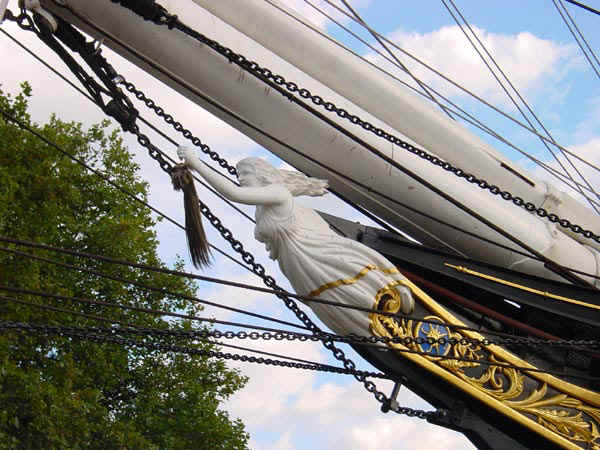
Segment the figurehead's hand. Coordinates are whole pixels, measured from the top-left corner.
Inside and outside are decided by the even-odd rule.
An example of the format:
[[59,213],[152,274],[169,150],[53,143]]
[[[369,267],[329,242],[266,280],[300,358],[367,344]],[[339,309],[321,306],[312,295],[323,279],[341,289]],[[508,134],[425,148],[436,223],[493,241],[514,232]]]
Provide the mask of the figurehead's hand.
[[196,153],[195,150],[194,150],[183,145],[180,145],[177,149],[177,154],[180,159],[187,165],[189,165],[191,161],[197,159]]

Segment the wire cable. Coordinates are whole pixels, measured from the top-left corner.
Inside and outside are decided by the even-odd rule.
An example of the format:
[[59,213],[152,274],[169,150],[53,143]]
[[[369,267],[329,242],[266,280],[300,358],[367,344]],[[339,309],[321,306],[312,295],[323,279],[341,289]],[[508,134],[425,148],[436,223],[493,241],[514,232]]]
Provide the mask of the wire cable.
[[[93,103],[96,104],[94,99],[88,94],[53,67],[2,28],[0,28],[2,33],[29,54],[86,98]],[[195,180],[238,212],[254,224],[255,220],[230,201],[224,197],[208,184],[194,174],[192,174]],[[173,145],[178,146],[178,143],[142,116],[137,116],[142,122],[156,133]],[[202,161],[208,168],[235,184],[236,182],[208,163]],[[160,153],[171,162],[176,164],[176,161],[164,152]]]
[[[169,347],[183,349],[185,347],[177,346],[150,344],[146,342],[134,341],[125,342],[116,340],[118,334],[138,336],[154,336],[153,331],[159,337],[171,336],[183,339],[186,335],[190,338],[195,338],[195,332],[171,332],[167,330],[158,330],[137,328],[121,329],[114,328],[106,329],[94,327],[63,327],[33,324],[29,323],[7,322],[0,322],[0,331],[14,331],[54,335],[75,337],[79,339],[96,341],[100,339],[108,341],[115,338],[114,342],[124,345],[128,344],[133,345],[140,344],[144,346],[151,345],[157,350],[178,351],[169,349]],[[374,347],[381,351],[392,351],[400,353],[408,353],[448,360],[453,360],[474,363],[486,366],[492,366],[515,370],[527,373],[539,373],[557,376],[582,379],[594,382],[599,381],[598,377],[545,369],[528,366],[522,366],[500,362],[469,358],[459,356],[445,355],[400,347],[387,348],[377,344],[363,343],[357,343],[357,345],[368,347]],[[316,340],[336,340],[336,336],[321,337],[313,335],[303,335],[307,339],[316,337]],[[298,332],[294,334],[301,336]],[[235,334],[230,338],[235,338]]]
[[406,74],[407,74],[419,85],[426,96],[428,98],[438,106],[450,119],[454,120],[454,118],[446,107],[439,102],[431,93],[428,86],[415,76],[413,74],[399,59],[389,48],[384,41],[380,39],[374,31],[363,19],[351,5],[345,0],[341,0],[346,7],[362,25],[377,41],[386,51],[390,56]]
[[[405,65],[401,63],[395,55],[377,34],[360,16],[349,4],[346,0],[341,0],[346,7],[360,23],[380,44],[392,57],[398,64],[400,68],[410,75],[440,107],[452,118],[447,110],[433,98],[425,85],[419,80],[415,78]],[[527,122],[531,128],[535,129],[535,127],[507,90],[473,42],[446,3],[445,0],[441,0],[444,5],[457,24],[497,81]],[[530,112],[542,127],[550,139],[555,141],[507,77],[464,18],[452,0],[450,0],[452,4],[471,32],[475,37],[486,53]],[[577,185],[575,180],[564,166],[562,162],[551,149],[548,143],[542,140],[542,142],[571,181]],[[600,199],[587,180],[573,164],[567,155],[563,152],[567,160],[593,193]],[[579,187],[578,191],[596,212],[600,213],[589,197]]]
[[[483,241],[504,249],[541,261],[533,254],[525,253],[513,248],[498,243],[445,222],[431,215],[422,212],[402,203],[395,199],[383,193],[379,192],[364,184],[359,182],[324,164],[268,134],[241,118],[237,116],[232,112],[228,112],[243,121],[249,126],[266,135],[281,145],[285,146],[311,162],[361,187],[367,191],[374,193],[398,205],[453,229]],[[5,111],[0,109],[0,114],[12,121],[22,128],[25,129],[59,151],[87,168],[87,165],[41,135],[28,126]],[[160,211],[113,182],[103,174],[90,167],[88,168],[110,184],[166,219],[185,231],[185,227]],[[247,266],[225,252],[211,244],[209,244],[213,249],[247,270],[251,271]],[[570,271],[581,274],[586,273],[573,269],[569,269]],[[594,275],[585,274],[593,277]]]
[[[143,327],[120,320],[72,310],[43,304],[29,302],[12,297],[0,295],[0,299],[5,301],[30,307],[52,311],[76,316],[112,324],[118,324],[125,327],[143,329]],[[331,365],[270,352],[235,345],[213,340],[199,336],[195,336],[195,338],[211,344],[249,352],[312,365],[316,367],[323,367],[331,369],[337,368]],[[116,307],[127,308],[125,305],[111,304],[104,302],[93,302],[86,299],[47,295],[42,296],[48,297],[89,303],[94,304],[103,304]],[[204,322],[219,323],[219,321],[195,317],[157,311],[158,314],[163,315],[175,316],[187,318],[200,319]],[[272,332],[278,332],[277,330],[232,323],[231,326],[244,326],[244,328],[257,329]],[[382,378],[388,378],[385,374],[369,372],[367,376]],[[142,308],[128,308],[131,309],[142,310],[156,312]],[[22,293],[32,294],[23,289]],[[33,295],[42,295],[42,293],[34,293]],[[366,374],[368,372],[358,371]],[[223,321],[222,324],[229,324]]]
[[[546,137],[529,127],[525,124],[504,111],[496,107],[474,93],[448,77],[428,64],[424,62],[381,34],[377,33],[378,37],[416,62],[434,73],[449,83],[495,111],[526,130],[551,144],[555,145],[572,156],[595,170],[600,172],[600,167],[582,158],[578,155],[557,143],[553,143]],[[354,22],[358,23],[357,20],[344,10],[329,0],[322,0],[334,8]],[[308,0],[303,1],[308,2]]]
[[[463,120],[515,150],[538,165],[551,175],[556,178],[574,191],[578,192],[578,187],[591,192],[590,188],[574,180],[575,187],[570,183],[566,176],[554,168],[540,160],[516,145],[486,125],[455,103],[453,102],[431,86],[424,83],[430,91],[445,102],[453,107],[444,105],[444,108]],[[359,54],[344,46],[321,31],[312,27],[301,19],[293,15],[270,0],[263,0],[268,4],[285,14],[293,20],[307,27],[309,30],[318,34],[343,50],[349,53],[388,76],[412,91],[428,100],[432,100],[421,91],[412,86],[388,71]],[[312,3],[308,0],[303,1],[356,39],[396,67],[403,70],[395,61],[338,21],[333,17]],[[591,198],[589,200],[599,207],[600,203]]]
[[[194,280],[198,280],[249,290],[275,295],[283,293],[291,297],[310,303],[316,303],[390,317],[399,317],[409,320],[426,323],[437,324],[438,322],[408,315],[400,313],[391,313],[370,308],[336,302],[316,297],[305,296],[290,292],[277,290],[211,277],[131,262],[108,257],[53,247],[42,244],[16,240],[0,236],[0,241],[67,254],[74,256],[92,259],[101,261],[154,272],[162,273]],[[62,262],[11,249],[0,247],[0,251],[6,252],[52,264],[56,264],[71,269],[78,270],[79,266],[69,265]],[[482,330],[466,326],[448,324],[448,326],[459,330],[482,332],[502,337],[512,337],[513,335],[492,330]],[[100,272],[94,274],[106,278],[112,277]]]
[[579,27],[575,21],[562,1],[563,0],[559,0],[561,5],[563,8],[567,16],[570,20],[578,34],[582,40],[588,50],[595,61],[597,66],[600,66],[600,61],[592,47],[589,44]]
[[[150,60],[111,34],[95,26],[93,23],[86,22],[104,36],[115,41],[149,65],[211,105],[243,124],[285,147],[313,163],[367,190],[408,209],[416,213],[458,230],[460,229],[444,222],[430,215],[423,213],[388,196],[373,189],[368,186],[353,179],[318,161],[266,132],[233,112],[225,108],[218,103],[207,97],[201,92],[186,82],[175,75],[165,71]],[[465,230],[460,230],[464,233],[473,235],[473,237],[486,241],[486,239]],[[527,256],[536,258],[533,255],[527,254]],[[496,245],[503,247],[501,243]],[[494,241],[487,240],[491,243]],[[86,20],[82,17],[81,20]]]
[[[185,230],[184,226],[150,204],[116,183],[104,174],[88,165],[83,161],[63,149],[55,143],[46,138],[25,123],[19,120],[11,114],[0,108],[0,113],[5,119],[14,123],[21,128],[24,129],[61,153],[87,169],[118,190],[149,209],[181,229]],[[247,266],[235,258],[219,248],[209,243],[209,246],[214,250],[247,270],[251,270]]]
[[594,64],[591,57],[588,54],[586,50],[575,32],[569,23],[569,22],[561,10],[560,5],[569,18],[579,34],[579,35],[591,53],[592,57],[596,62],[596,64],[600,65],[598,59],[593,51],[583,36],[581,32],[562,1],[552,0],[555,7],[573,37],[598,78],[600,79],[600,71]]
[[[453,0],[448,0],[465,25],[512,90],[525,107],[541,127],[551,141],[557,143],[550,133],[499,65],[458,8]],[[440,0],[489,71],[516,108],[531,128],[537,131],[534,125],[513,96],[505,86],[466,31],[445,0]],[[539,139],[572,182],[576,183],[573,177],[562,162],[551,148],[549,142]],[[581,172],[573,163],[567,154],[558,147],[562,154],[579,176],[595,195],[600,198],[587,179],[583,176]],[[589,197],[585,194],[581,188],[577,188],[579,192],[596,212],[600,213]]]
[[[252,356],[225,353],[218,351],[164,343],[149,342],[145,340],[126,339],[117,335],[120,333],[125,335],[134,333],[135,335],[163,337],[172,334],[176,337],[183,337],[180,332],[170,333],[166,330],[126,328],[120,330],[116,328],[80,327],[61,327],[49,325],[41,325],[29,323],[9,322],[0,322],[0,332],[6,332],[37,333],[42,335],[76,339],[96,343],[107,343],[116,344],[122,347],[134,347],[143,348],[154,351],[168,352],[246,362],[283,367],[340,374],[359,375],[365,377],[388,378],[385,374],[338,367],[324,364],[316,363],[316,365],[279,360],[266,359],[261,357],[257,358]],[[253,352],[252,348],[245,351]]]
[[[298,154],[312,163],[364,189],[368,192],[373,193],[397,205],[452,229],[475,238],[482,241],[503,249],[544,262],[533,254],[523,252],[515,248],[509,247],[465,230],[443,221],[436,217],[418,210],[395,199],[386,194],[373,189],[369,186],[359,182],[329,166],[324,164],[271,135],[241,118],[234,113],[224,109],[223,111],[230,114],[237,119],[243,122],[248,126],[264,134],[279,144]],[[21,127],[27,130],[66,155],[87,167],[87,165],[45,138],[41,135],[33,130],[25,124],[4,111],[0,110],[0,113],[10,118]],[[152,210],[172,223],[185,231],[185,227],[146,202],[138,198],[133,194],[121,187],[117,187],[120,190]],[[250,271],[248,267],[236,259],[212,244],[208,244],[214,249],[232,261]],[[117,185],[111,181],[104,175],[92,168],[89,169],[116,187]],[[595,277],[595,275],[569,268],[570,271],[588,276]]]
[[564,0],[566,1],[581,8],[585,9],[595,14],[600,15],[600,11],[599,11],[584,4],[580,2],[573,0]]
[[182,298],[193,302],[250,316],[256,318],[277,323],[288,326],[297,328],[306,329],[306,327],[290,322],[237,308],[217,303],[180,293],[168,290],[161,287],[157,287],[136,281],[113,275],[107,274],[98,270],[90,269],[58,261],[3,247],[0,247],[0,251],[59,266],[71,270],[82,272],[118,282],[135,286],[142,289],[177,298]]
[[[309,110],[318,117],[327,122],[332,126],[352,138],[370,151],[375,153],[380,157],[385,159],[391,164],[396,167],[451,203],[463,210],[478,220],[483,222],[489,227],[511,240],[515,241],[518,245],[542,259],[555,271],[575,283],[590,285],[586,281],[582,280],[569,272],[564,270],[564,268],[549,261],[536,251],[517,239],[509,233],[487,220],[479,214],[438,189],[430,183],[387,157],[374,148],[335,123],[331,121],[301,101],[295,101],[301,106]],[[95,28],[101,33],[108,34],[91,23],[84,18],[80,17],[79,18]],[[121,42],[121,44],[128,48],[126,44]]]

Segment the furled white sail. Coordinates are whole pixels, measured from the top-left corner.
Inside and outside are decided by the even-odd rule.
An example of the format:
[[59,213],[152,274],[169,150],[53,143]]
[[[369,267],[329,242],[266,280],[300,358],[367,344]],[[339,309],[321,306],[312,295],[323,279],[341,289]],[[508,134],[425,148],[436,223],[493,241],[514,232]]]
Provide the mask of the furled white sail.
[[[474,234],[514,248],[519,247],[469,215],[367,151],[354,141],[291,102],[207,47],[178,32],[147,22],[117,4],[82,0],[70,0],[69,5],[115,39],[104,40],[107,45],[304,172],[330,180],[332,188],[427,244],[454,250],[458,253],[507,267],[556,279],[541,263],[464,234],[414,211],[421,211]],[[360,99],[338,86],[357,83],[365,69],[353,62],[333,75],[345,74],[335,85],[327,73],[331,66],[323,67],[316,73],[305,74],[203,9],[194,7],[194,16],[183,20],[193,23],[201,32],[294,81],[340,106],[400,136],[407,135],[431,151],[526,199],[539,204],[545,202],[545,191],[538,182],[534,188],[509,172],[499,168],[499,162],[503,160],[495,151],[427,106],[419,106],[413,97],[398,93],[399,87],[386,87],[387,80],[375,81],[370,73],[354,91],[365,91]],[[402,165],[499,227],[507,230],[518,239],[559,264],[595,274],[599,271],[594,250],[581,244],[552,225],[513,205],[496,200],[488,193],[429,163],[333,116],[332,119],[347,127],[361,139],[391,157]],[[280,40],[309,61],[312,68],[306,68],[287,54],[281,55],[306,72],[320,66],[318,59],[330,55],[336,66],[343,63],[337,47],[320,43],[312,33],[282,33],[283,25],[261,20],[263,12],[247,8],[257,8],[264,2],[238,1],[200,2],[207,6],[226,5],[235,9],[238,17],[246,16],[248,24],[259,23],[244,31],[251,35],[260,28],[277,37],[268,42],[260,42],[279,52],[273,43]],[[559,214],[599,233],[600,224],[587,217],[584,206],[572,206],[573,201],[564,199]],[[401,206],[328,171],[305,157],[307,156],[407,205]],[[51,1],[43,1],[44,7],[95,34]],[[289,16],[282,18],[291,30],[300,25]],[[474,166],[461,165],[463,150]],[[410,118],[414,124],[406,129],[403,124]],[[368,97],[375,99],[376,105],[368,103]]]
[[[192,0],[270,50],[389,125],[389,129],[399,130],[423,147],[469,172],[481,177],[492,183],[551,211],[562,217],[566,217],[585,228],[600,234],[600,225],[597,215],[573,198],[542,182],[515,165],[491,146],[439,111],[374,67],[367,64],[322,33],[278,0],[221,0],[217,2],[206,0]],[[600,244],[587,240],[581,234],[569,233],[574,239],[600,250]],[[514,174],[521,172],[534,186]]]

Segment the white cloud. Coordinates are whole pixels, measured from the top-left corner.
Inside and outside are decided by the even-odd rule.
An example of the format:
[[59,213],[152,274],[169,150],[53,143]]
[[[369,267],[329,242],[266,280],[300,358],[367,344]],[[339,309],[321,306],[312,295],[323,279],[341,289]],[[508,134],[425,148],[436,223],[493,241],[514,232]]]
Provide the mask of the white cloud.
[[[574,141],[580,143],[588,143],[586,145],[598,138],[598,131],[600,128],[600,96],[587,98],[581,106],[586,108],[587,112],[587,118],[579,123],[575,131]],[[588,152],[584,146],[578,150],[583,152],[584,154]],[[597,158],[598,153],[596,147],[596,152],[589,155]]]
[[[280,450],[302,447],[298,444],[308,435],[316,444],[311,448],[378,449],[462,449],[472,447],[463,436],[416,419],[382,414],[372,396],[348,376],[320,377],[313,372],[240,363],[231,365],[241,368],[250,378],[249,386],[233,396],[226,406],[234,416],[241,417],[252,435],[251,449]],[[540,39],[528,33],[512,36],[492,34],[478,29],[486,44],[519,87],[531,91],[536,83],[547,78],[560,78],[574,62],[571,48]],[[45,121],[50,112],[57,111],[62,118],[80,120],[88,124],[103,117],[97,108],[81,98],[35,62],[17,52],[6,39],[0,39],[0,60],[11,62],[4,67],[2,80],[12,92],[18,80],[30,79],[34,87],[34,118]],[[233,161],[256,148],[251,141],[153,79],[106,51],[115,66],[215,150]],[[482,69],[457,27],[446,27],[428,34],[394,33],[393,38],[442,69],[485,95],[498,96],[495,82]],[[168,178],[133,140],[128,140],[131,149],[136,152],[144,175],[150,182],[152,203],[182,221],[181,195],[173,192]],[[215,213],[257,257],[282,283],[275,264],[267,259],[261,245],[252,239],[252,225],[212,197],[205,195]],[[206,298],[264,313],[284,310],[271,296],[222,287],[211,289]],[[257,349],[296,356],[313,361],[329,362],[320,344],[279,341],[261,341]],[[186,254],[183,233],[165,222],[160,228],[161,254]],[[255,277],[219,260],[215,267],[205,272],[252,284],[257,282]],[[286,4],[293,7],[321,27],[326,27],[328,22],[302,0],[287,0]],[[339,202],[329,195],[320,199],[301,200],[315,207],[340,213]],[[65,72],[64,66],[28,34],[19,32],[18,37],[37,48],[56,67]],[[600,139],[594,138],[573,149],[591,157],[600,154]],[[417,408],[428,408],[424,401],[402,389],[400,402]],[[273,443],[267,444],[256,436],[276,430],[281,433]],[[227,320],[239,317],[208,308],[205,314]],[[228,249],[213,232],[209,230],[211,242]],[[358,0],[350,3],[359,9],[367,5],[373,0]],[[174,156],[174,150],[170,145],[165,148]],[[156,122],[164,132],[168,128],[161,123]],[[170,0],[174,7],[182,2]],[[181,141],[177,135],[169,131],[170,135]],[[389,393],[389,385],[381,390]]]
[[[232,286],[213,284],[208,285],[209,289],[202,291],[202,295],[206,295],[206,298],[216,303],[232,306],[241,309],[249,311],[257,311],[263,313],[272,308],[273,304],[277,301],[274,296],[257,291],[244,289]],[[248,316],[238,316],[237,313],[210,306],[204,308],[204,315],[217,318],[221,320],[232,320],[235,316],[235,320],[239,319],[243,322],[248,322]],[[261,287],[263,287],[258,277],[249,272],[245,272],[227,277],[229,281]],[[207,286],[206,283],[202,286]]]
[[[423,443],[432,450],[443,449],[464,449],[473,447],[464,436],[413,418],[381,413],[377,401],[358,383],[349,376],[331,375],[324,378],[306,370],[289,369],[250,364],[237,364],[250,378],[247,387],[233,396],[226,405],[231,414],[242,419],[253,437],[251,447],[255,450],[269,450],[283,448],[308,448],[306,441],[310,441],[310,448],[361,450],[400,449],[421,448]],[[327,362],[328,357],[321,345],[317,343],[307,343],[268,341],[260,344],[260,350],[286,354],[318,362]],[[406,389],[402,389],[399,398],[401,404],[420,409],[431,409],[424,401]],[[378,388],[385,392],[391,391],[391,382],[377,379]]]
[[[521,93],[534,94],[539,92],[542,88],[544,80],[560,81],[567,71],[580,63],[573,46],[560,44],[552,41],[540,38],[528,32],[523,32],[513,35],[492,33],[477,27],[472,27],[504,72]],[[452,79],[485,98],[506,103],[509,101],[495,80],[466,39],[459,26],[445,26],[437,30],[423,34],[398,30],[387,36],[390,40]],[[444,88],[441,92],[464,96],[457,88],[451,87],[439,77],[398,52],[401,59],[417,77],[436,88]],[[382,58],[371,53],[368,58],[381,64]],[[388,63],[382,64],[388,69],[393,66]],[[398,73],[398,69],[392,69],[394,73]]]

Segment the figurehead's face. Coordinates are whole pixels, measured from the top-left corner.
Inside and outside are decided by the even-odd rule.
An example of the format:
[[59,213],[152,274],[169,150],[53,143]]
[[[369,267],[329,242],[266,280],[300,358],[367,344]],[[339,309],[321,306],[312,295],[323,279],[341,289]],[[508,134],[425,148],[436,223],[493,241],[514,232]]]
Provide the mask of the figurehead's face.
[[238,176],[238,180],[241,186],[248,187],[260,187],[275,183],[281,183],[283,180],[278,170],[261,158],[253,157],[248,157],[239,162],[236,167]]
[[256,175],[256,171],[253,166],[247,165],[242,165],[237,167],[237,175],[239,183],[243,187],[260,187],[262,184]]

